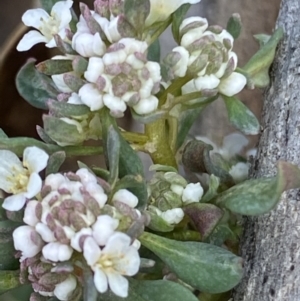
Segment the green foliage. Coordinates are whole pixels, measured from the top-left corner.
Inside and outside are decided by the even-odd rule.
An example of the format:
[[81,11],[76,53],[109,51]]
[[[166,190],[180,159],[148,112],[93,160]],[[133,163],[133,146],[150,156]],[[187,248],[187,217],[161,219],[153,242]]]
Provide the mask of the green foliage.
[[20,70],[17,75],[16,80],[16,86],[19,93],[29,104],[37,108],[42,109],[47,109],[47,103],[48,99],[56,99],[58,92],[55,87],[51,79],[45,75],[37,71],[35,67],[35,60],[30,59]]
[[232,35],[234,39],[236,39],[238,38],[240,34],[242,29],[242,25],[241,18],[239,14],[233,14],[228,21],[226,30]]
[[50,157],[49,156],[48,163],[46,169],[46,176],[50,174],[59,172],[61,166],[65,160],[66,158],[66,154],[64,151],[61,151],[53,153]]
[[172,15],[172,33],[175,40],[179,45],[180,43],[179,28],[187,12],[191,6],[190,4],[184,4],[175,11]]
[[56,2],[61,1],[59,0],[40,0],[41,6],[44,10],[45,10],[50,14],[51,11],[53,6]]
[[148,50],[147,59],[151,61],[160,62],[160,44],[159,39],[157,39],[149,46]]
[[144,232],[139,239],[145,247],[149,249],[155,254],[183,281],[200,291],[212,293],[221,293],[229,290],[239,283],[243,275],[242,260],[230,252],[222,248],[209,244],[197,242],[182,242],[168,239],[152,234]]
[[130,279],[129,282],[129,294],[127,298],[121,298],[116,296],[112,293],[108,292],[99,296],[99,301],[161,301],[196,301],[198,300],[192,292],[186,288],[181,285],[174,282],[164,280],[146,281],[141,281]]
[[40,72],[47,75],[53,75],[60,74],[68,72],[73,71],[72,62],[71,60],[60,60],[50,59],[45,61],[44,61],[36,65],[36,69]]
[[223,96],[224,101],[227,109],[229,121],[239,130],[245,134],[248,135],[254,135],[258,134],[260,130],[260,126],[259,122],[255,116],[241,101],[234,97],[231,97]]

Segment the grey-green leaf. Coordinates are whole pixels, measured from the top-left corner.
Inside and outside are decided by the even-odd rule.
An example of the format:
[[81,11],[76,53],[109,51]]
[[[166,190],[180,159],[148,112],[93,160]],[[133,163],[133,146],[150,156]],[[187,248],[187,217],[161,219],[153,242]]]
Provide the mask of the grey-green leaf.
[[223,98],[227,109],[229,121],[238,129],[242,132],[247,135],[254,135],[258,134],[260,130],[260,126],[259,122],[255,116],[241,101],[234,97],[228,97],[223,95]]
[[197,242],[183,242],[167,239],[150,233],[144,232],[139,238],[142,244],[163,260],[174,273],[182,280],[193,287],[200,290],[200,291],[212,293],[219,293],[227,291],[231,289],[239,283],[243,275],[242,260],[241,258],[222,248],[209,244]]
[[159,64],[160,60],[160,44],[159,39],[157,39],[149,46],[148,50],[147,59],[151,61],[158,62]]
[[19,275],[20,273],[17,269],[16,271],[4,270],[5,271],[0,271],[0,294],[2,294],[8,291],[21,285],[19,281],[20,275]]
[[48,12],[49,15],[50,13],[52,9],[52,8],[56,2],[61,1],[59,0],[40,0],[41,6],[42,8]]
[[48,108],[46,103],[48,99],[56,99],[58,92],[55,87],[51,79],[45,75],[37,71],[35,67],[35,60],[30,59],[20,70],[17,75],[16,80],[16,86],[19,93],[28,103],[37,108],[42,109],[46,109]]
[[121,298],[115,295],[110,291],[106,293],[99,296],[99,301],[195,301],[199,301],[193,293],[189,290],[181,285],[174,282],[169,281],[165,280],[156,280],[152,281],[146,280],[135,280],[131,278],[129,280],[129,290],[127,298]]
[[250,179],[227,190],[213,200],[218,206],[224,207],[232,211],[232,212],[244,215],[260,215],[268,212],[278,204],[281,194],[286,190],[300,187],[300,170],[295,166],[290,163],[279,161],[278,166],[278,173],[276,177],[255,179]]
[[50,174],[57,173],[62,165],[66,158],[66,153],[63,151],[59,151],[54,153],[49,157],[49,158],[46,170],[46,176]]
[[120,148],[120,144],[119,135],[112,125],[108,128],[107,147],[107,151],[109,166],[110,175],[109,180],[109,184],[113,187],[115,184],[118,178],[119,170],[119,162]]
[[191,5],[192,4],[185,4],[181,6],[173,13],[172,18],[172,31],[174,39],[178,44],[180,44],[180,40],[179,29],[180,25],[182,22],[185,16]]

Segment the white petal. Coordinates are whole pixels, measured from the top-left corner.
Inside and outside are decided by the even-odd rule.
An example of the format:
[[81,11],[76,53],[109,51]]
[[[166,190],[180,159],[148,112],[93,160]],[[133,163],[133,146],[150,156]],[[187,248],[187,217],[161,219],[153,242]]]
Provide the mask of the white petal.
[[141,115],[148,114],[153,112],[157,109],[158,105],[158,100],[155,96],[151,95],[150,97],[145,99],[141,99],[133,108],[135,111],[137,113]]
[[120,297],[124,298],[128,296],[128,285],[129,287],[128,281],[126,278],[121,275],[116,273],[110,272],[111,273],[106,273],[108,280],[109,286],[112,292],[116,295]]
[[55,74],[57,75],[52,75],[51,77],[54,83],[58,90],[64,93],[71,93],[74,91],[68,86],[67,86],[64,80],[64,74]]
[[[32,235],[35,231],[33,227],[27,226],[20,226],[14,230],[13,235],[14,246],[16,250],[18,250],[22,252],[22,259],[34,257],[36,255],[41,251],[43,245],[41,240],[41,244],[36,245],[31,239]],[[36,235],[38,235],[37,232]]]
[[54,262],[63,261],[69,260],[71,258],[73,251],[73,250],[70,246],[57,242],[51,242],[44,246],[42,250],[42,253],[45,258],[45,259],[50,260]]
[[4,201],[2,205],[3,208],[10,211],[17,211],[23,208],[24,205],[26,201],[26,197],[25,197],[24,193],[20,193],[22,194],[12,195],[4,199]]
[[89,60],[88,66],[86,72],[85,70],[84,76],[87,80],[95,84],[101,74],[104,73],[104,64],[102,58],[92,57]]
[[83,57],[90,57],[98,55],[103,55],[105,51],[105,45],[101,39],[99,33],[98,33],[94,35],[90,33],[82,33],[78,32],[73,36],[72,43],[72,48]]
[[23,220],[24,222],[25,223],[31,226],[35,226],[39,221],[39,220],[36,215],[36,207],[39,202],[34,200],[28,202],[25,208]]
[[101,209],[104,206],[108,198],[106,194],[104,192],[103,188],[99,185],[95,183],[89,182],[91,183],[86,184],[85,187],[86,191],[96,200],[100,207]]
[[184,215],[184,213],[182,209],[180,208],[174,208],[161,213],[161,216],[168,224],[173,225],[177,224],[183,219]]
[[83,185],[87,185],[89,183],[97,183],[97,179],[95,175],[90,172],[89,172],[87,168],[82,168],[78,170],[77,169],[76,175],[78,175],[79,176],[81,181]]
[[224,79],[222,79],[218,88],[220,93],[230,97],[239,93],[245,86],[247,82],[247,80],[245,76],[239,73],[235,72],[233,72],[230,76]]
[[40,33],[40,32],[33,30],[31,30],[23,36],[23,37],[18,44],[16,49],[19,51],[26,51],[30,49],[35,45],[39,43],[47,43],[48,41],[49,40]]
[[56,285],[54,290],[53,292],[56,297],[60,300],[68,300],[72,293],[75,289],[77,285],[77,283],[76,279],[73,275],[69,275],[67,279],[60,283]]
[[[53,48],[57,46],[56,42],[54,38],[51,38],[46,44],[45,46],[49,48]],[[66,36],[59,33],[59,35],[60,35],[63,40],[64,38],[64,36]]]
[[90,111],[96,111],[100,109],[104,106],[103,101],[103,96],[100,92],[96,87],[95,85],[91,84],[85,84],[80,88],[79,93],[78,93],[81,98],[82,102],[86,105],[92,110]]
[[93,236],[95,240],[99,246],[104,246],[107,242],[114,232],[114,230],[118,227],[119,223],[119,221],[118,220],[113,218],[108,215],[100,215],[102,216],[98,216],[97,220],[92,227],[93,229]]
[[177,0],[167,1],[155,0],[151,0],[150,3],[150,13],[147,18],[145,24],[147,26],[149,26],[156,22],[164,21],[165,20],[182,5],[186,3],[187,3],[193,4],[198,3],[202,0]]
[[182,197],[182,201],[187,204],[195,202],[199,202],[202,197],[203,193],[203,189],[200,183],[189,183],[185,188],[183,191]]
[[131,245],[125,249],[123,254],[115,265],[115,270],[119,272],[120,274],[129,276],[133,276],[139,271],[140,263],[140,258],[137,247],[133,245]]
[[38,173],[32,173],[29,178],[29,180],[27,186],[27,192],[23,194],[29,199],[35,196],[41,191],[42,185],[42,180]]
[[133,38],[124,38],[120,40],[119,43],[124,45],[125,46],[125,50],[127,54],[132,54],[136,52],[144,53],[147,49],[148,48],[148,44],[146,42],[137,40]]
[[148,70],[150,72],[150,76],[154,83],[159,82],[161,79],[161,70],[160,65],[156,62],[148,61],[145,65],[145,66]]
[[212,75],[207,75],[199,77],[194,80],[195,87],[196,87],[198,91],[204,90],[208,90],[216,88],[219,85],[220,81],[215,75],[211,74]]
[[187,69],[189,60],[189,53],[184,47],[178,46],[173,49],[172,52],[176,52],[180,54],[181,58],[180,59],[173,68],[174,68],[174,74],[179,77],[184,77],[186,74]]
[[131,238],[127,235],[125,233],[117,232],[110,237],[104,249],[103,250],[103,254],[121,254],[125,251],[123,250],[127,250],[131,243]]
[[[206,18],[204,18],[197,16],[193,16],[191,17],[185,18],[182,22],[179,28],[180,31],[185,27],[190,24],[196,22],[200,22],[206,24],[205,26],[204,24],[204,29],[201,28],[201,31],[204,32],[208,26],[208,22]],[[199,26],[198,29],[200,30]]]
[[60,19],[60,29],[67,26],[71,20],[72,18],[71,12],[70,9],[72,7],[73,3],[73,1],[68,0],[66,1],[60,1],[56,2],[52,8],[51,12],[51,16],[53,16]]
[[96,268],[94,274],[94,283],[98,292],[103,293],[107,291],[108,287],[108,280],[105,274],[100,268]]
[[147,79],[149,80],[144,81],[142,86],[139,92],[141,99],[143,99],[147,98],[151,96],[151,92],[153,88],[154,84],[153,80],[152,79],[152,78]]
[[121,36],[118,30],[118,26],[119,16],[116,17],[111,19],[106,25],[103,29],[108,40],[112,43],[119,41],[121,38]]
[[105,65],[115,64],[119,64],[124,62],[126,60],[127,54],[124,49],[116,51],[107,53],[103,56],[103,61]]
[[26,26],[31,27],[38,29],[40,28],[43,22],[43,20],[48,20],[49,18],[49,14],[44,10],[40,8],[35,8],[37,9],[30,9],[25,12],[22,17],[22,21]]
[[42,223],[37,223],[35,227],[35,230],[39,233],[43,240],[44,241],[48,243],[51,242],[55,242],[56,240],[54,234],[46,224]]
[[83,228],[73,236],[71,240],[71,244],[72,248],[79,252],[82,252],[82,248],[80,246],[80,242],[79,244],[80,239],[83,235],[87,235],[91,236],[92,234],[92,229],[90,228]]
[[138,199],[133,193],[126,189],[119,189],[113,196],[112,201],[118,201],[124,203],[129,206],[129,207],[134,208],[136,207],[138,203]]
[[235,183],[239,183],[244,181],[248,178],[249,168],[250,167],[248,163],[240,162],[230,168],[229,173],[231,175],[234,180]]
[[92,237],[88,237],[84,242],[83,250],[83,254],[86,261],[89,266],[93,266],[99,259],[101,255],[101,251],[99,247],[95,241]]
[[37,147],[33,146],[34,147],[29,147],[25,148],[23,155],[23,165],[29,169],[30,173],[35,172],[39,172],[43,170],[47,165],[48,159],[49,159],[49,155],[43,150]]
[[82,105],[83,104],[81,100],[81,99],[77,93],[73,92],[69,98],[68,99],[67,103],[72,104],[78,105]]
[[181,90],[182,88],[182,94],[184,95],[189,93],[196,92],[197,90],[194,84],[194,80],[192,80],[190,81],[183,86],[182,86]]
[[103,98],[103,101],[106,107],[108,107],[113,113],[114,111],[121,112],[125,112],[127,106],[126,105],[124,101],[120,98],[112,95],[106,94],[105,94]]
[[60,186],[61,185],[66,182],[68,182],[70,181],[61,174],[59,173],[55,174],[51,174],[46,177],[45,182],[45,186],[50,186],[52,190],[57,190]]

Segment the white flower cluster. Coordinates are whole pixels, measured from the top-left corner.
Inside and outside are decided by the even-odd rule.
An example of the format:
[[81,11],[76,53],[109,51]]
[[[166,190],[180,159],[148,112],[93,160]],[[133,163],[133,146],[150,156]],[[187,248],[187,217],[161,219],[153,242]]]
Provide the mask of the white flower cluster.
[[184,212],[181,207],[188,204],[200,201],[203,195],[203,189],[200,183],[187,183],[185,179],[178,174],[174,172],[167,172],[165,173],[158,173],[152,180],[150,184],[151,194],[151,204],[148,208],[149,211],[153,212],[160,217],[167,223],[170,225],[174,225],[178,224],[182,220],[184,216]]
[[182,77],[186,75],[187,71],[195,76],[193,80],[187,83],[183,88],[183,93],[187,93],[195,91],[211,90],[216,89],[222,94],[228,96],[232,96],[240,92],[244,87],[246,83],[246,77],[240,73],[234,72],[237,66],[237,56],[232,50],[234,39],[226,30],[218,27],[208,27],[208,23],[206,19],[199,17],[191,17],[184,20],[180,26],[181,45],[173,49],[169,59],[173,60],[174,65],[172,67],[173,75],[177,77]]
[[[59,1],[54,5],[51,16],[45,17],[47,13],[41,9],[33,9],[24,14],[23,20],[27,20],[26,24],[32,24],[42,32],[34,32],[48,41],[51,37],[51,47],[56,46],[54,36],[58,34],[80,55],[89,59],[87,71],[83,75],[88,82],[82,86],[77,94],[80,99],[79,103],[87,105],[91,111],[97,111],[106,106],[113,117],[122,117],[127,107],[132,107],[135,112],[142,115],[151,113],[158,108],[158,99],[154,96],[160,89],[161,74],[159,63],[147,61],[146,54],[148,46],[146,42],[137,40],[133,38],[122,38],[119,29],[125,21],[123,16],[110,14],[109,19],[94,11],[90,11],[85,5],[81,4],[82,13],[77,24],[77,32],[68,41],[62,33],[69,31],[70,14],[70,7],[73,1]],[[64,74],[51,75],[53,80],[60,91],[66,93],[75,92],[63,82]],[[26,50],[42,40],[32,40],[26,34],[21,42],[22,47],[18,45],[18,50]],[[47,32],[38,23],[43,22],[50,28]],[[58,8],[62,8],[62,16],[57,12]],[[60,58],[72,59],[71,55]],[[67,6],[68,12],[64,11]],[[128,36],[123,31],[123,35]]]
[[[96,177],[85,168],[77,170],[76,174],[70,173],[63,175],[58,173],[47,176],[41,192],[42,201],[32,200],[26,204],[23,221],[27,224],[19,227],[13,232],[15,250],[21,251],[21,262],[29,258],[33,258],[41,253],[42,259],[55,264],[71,260],[74,250],[82,254],[88,264],[94,272],[94,283],[100,293],[105,292],[109,287],[117,296],[126,297],[128,293],[128,282],[124,275],[129,276],[135,275],[139,271],[140,258],[138,252],[139,243],[135,240],[132,244],[132,239],[124,233],[117,231],[118,227],[123,216],[115,207],[106,204],[108,198],[102,187],[98,183]],[[129,191],[122,189],[115,193],[112,198],[112,202],[121,202],[139,216],[140,212],[134,208],[139,200]],[[54,291],[55,296],[59,298]]]
[[105,106],[109,108],[112,115],[116,117],[122,116],[127,106],[131,106],[137,114],[147,114],[153,112],[158,107],[158,99],[153,95],[159,91],[161,78],[160,71],[160,65],[155,62],[147,61],[146,57],[147,43],[130,38],[125,38],[109,47],[107,51],[102,58],[94,57],[90,58],[87,70],[84,75],[85,78],[89,83],[82,86],[78,93],[82,101],[85,105],[89,106],[92,111],[98,110]]

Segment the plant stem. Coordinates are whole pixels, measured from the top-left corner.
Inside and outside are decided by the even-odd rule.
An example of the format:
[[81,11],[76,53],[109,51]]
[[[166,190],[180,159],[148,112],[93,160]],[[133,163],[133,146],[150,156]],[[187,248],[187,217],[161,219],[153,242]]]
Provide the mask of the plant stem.
[[161,119],[151,123],[145,125],[145,131],[149,138],[149,142],[154,144],[153,145],[156,151],[149,153],[152,159],[154,164],[159,164],[171,166],[177,168],[177,164],[173,153],[170,147],[167,133],[166,128],[166,119]]

